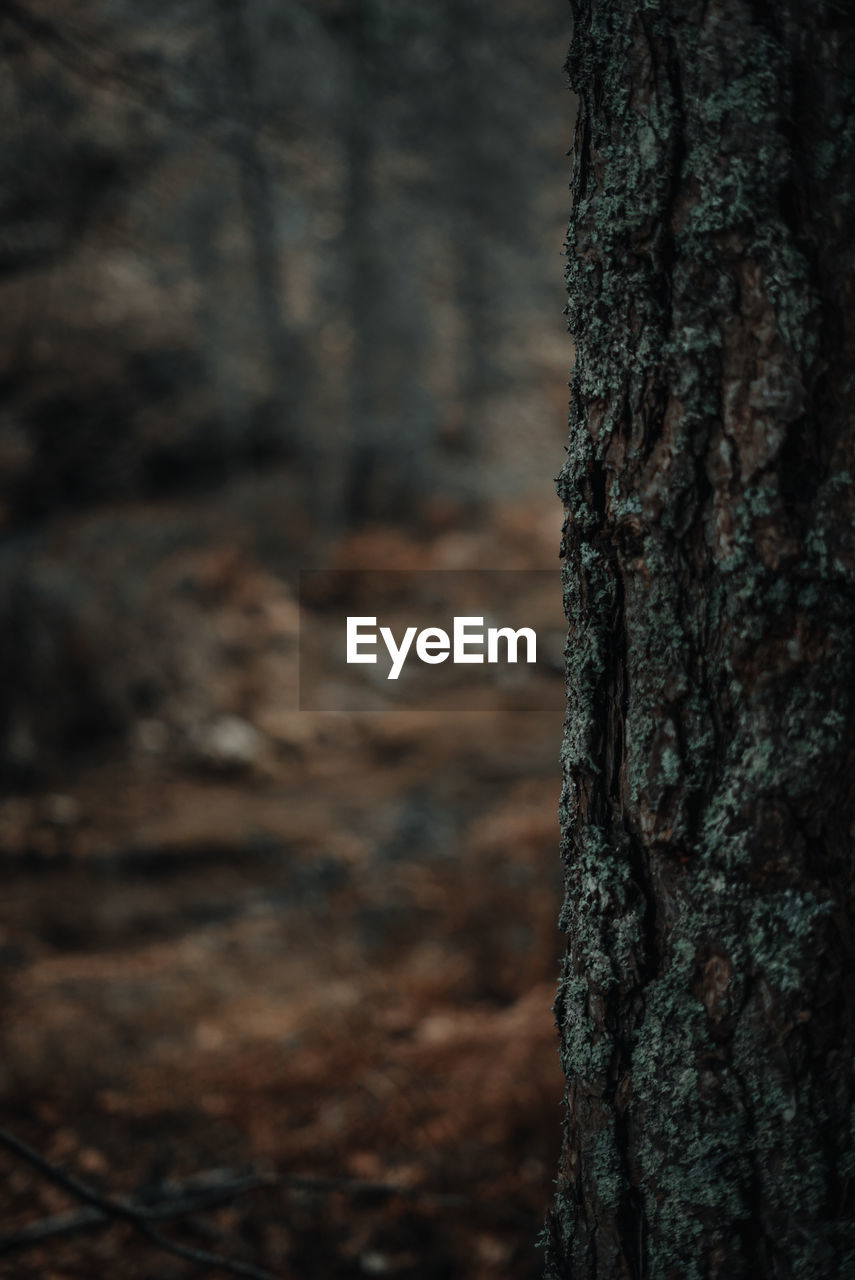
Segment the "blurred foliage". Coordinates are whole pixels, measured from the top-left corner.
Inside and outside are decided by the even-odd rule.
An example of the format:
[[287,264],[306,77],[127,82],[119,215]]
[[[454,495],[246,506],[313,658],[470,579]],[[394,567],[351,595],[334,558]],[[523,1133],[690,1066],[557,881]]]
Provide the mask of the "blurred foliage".
[[[453,1215],[419,1206],[271,1195],[186,1229],[188,1241],[213,1228],[232,1251],[294,1276],[535,1274],[533,1239],[550,1180],[561,1086],[549,1012],[558,896],[553,830],[562,697],[557,684],[555,716],[328,716],[297,712],[295,573],[302,567],[556,568],[560,511],[550,480],[561,465],[568,361],[560,267],[571,116],[561,71],[569,17],[561,0],[303,0],[6,0],[0,15],[0,654],[5,677],[0,700],[0,985],[7,1010],[0,1070],[0,1118],[54,1157],[124,1193],[156,1177],[258,1156],[285,1169],[388,1179],[469,1194],[486,1207]],[[121,1232],[43,1249],[2,1276],[184,1275],[182,1265],[142,1252]],[[3,1206],[5,1224],[61,1209],[31,1175],[11,1169]]]
[[[555,469],[564,369],[557,256],[563,215],[562,155],[568,125],[559,67],[566,17],[558,4],[446,0],[425,7],[384,0],[146,2],[11,2],[0,19],[4,66],[0,136],[0,519],[8,537],[0,573],[0,611],[11,620],[4,657],[23,676],[0,710],[13,763],[77,731],[82,722],[111,731],[133,713],[135,673],[120,696],[101,687],[92,609],[89,641],[69,668],[59,650],[37,640],[42,611],[70,636],[94,591],[107,634],[128,611],[106,563],[82,566],[55,543],[66,512],[216,492],[233,538],[247,518],[233,507],[234,484],[278,470],[295,518],[289,531],[248,534],[280,573],[323,557],[329,536],[366,521],[465,523],[480,505],[523,495]],[[42,681],[67,691],[57,702],[57,735],[40,709],[20,705]],[[160,552],[155,545],[133,573],[150,577]],[[77,689],[86,706],[62,711]],[[135,542],[112,523],[110,538]]]

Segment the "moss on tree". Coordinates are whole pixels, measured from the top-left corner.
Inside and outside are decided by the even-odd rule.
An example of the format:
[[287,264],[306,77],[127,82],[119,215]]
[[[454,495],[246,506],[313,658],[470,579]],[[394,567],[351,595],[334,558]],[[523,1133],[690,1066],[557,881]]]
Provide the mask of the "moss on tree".
[[855,1274],[855,1216],[849,1171],[853,1161],[853,1013],[845,988],[852,965],[853,695],[855,688],[855,502],[853,199],[855,192],[855,12],[825,0],[807,11],[789,3],[578,0],[568,70],[579,99],[568,257],[569,324],[576,342],[568,452],[558,487],[565,504],[565,606],[569,624],[562,814],[568,953],[556,1009],[568,1086],[566,1143],[547,1256],[551,1277],[843,1277]]

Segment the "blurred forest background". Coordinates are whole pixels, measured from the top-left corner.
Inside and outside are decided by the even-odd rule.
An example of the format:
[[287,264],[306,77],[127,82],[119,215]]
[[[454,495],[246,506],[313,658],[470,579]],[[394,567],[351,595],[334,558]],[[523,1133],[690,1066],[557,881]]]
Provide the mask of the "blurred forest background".
[[[296,574],[302,567],[556,569],[560,509],[551,482],[561,463],[570,347],[561,317],[571,104],[562,72],[570,14],[558,0],[7,0],[0,13],[0,522],[0,767],[1,1124],[101,1191],[156,1195],[199,1171],[263,1168],[283,1182],[165,1227],[174,1239],[249,1260],[279,1276],[529,1277],[540,1271],[533,1244],[552,1188],[562,1086],[550,1010],[558,958],[557,809],[562,680],[555,670],[555,712],[321,714],[297,711]],[[0,1254],[2,1277],[180,1277],[198,1272],[118,1225]],[[20,1160],[0,1153],[2,1234],[75,1206]],[[333,1182],[290,1184],[292,1173]]]

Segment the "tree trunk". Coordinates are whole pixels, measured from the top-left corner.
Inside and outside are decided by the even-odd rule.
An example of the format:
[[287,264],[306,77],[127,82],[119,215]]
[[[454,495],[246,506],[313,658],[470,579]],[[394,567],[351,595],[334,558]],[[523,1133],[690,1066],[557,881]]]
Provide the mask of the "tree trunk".
[[565,504],[565,602],[569,625],[562,812],[568,951],[556,1009],[568,1086],[565,1148],[547,1249],[550,1277],[819,1278],[855,1276],[852,929],[853,922],[855,569],[853,370],[855,366],[855,9],[846,3],[734,0],[577,0],[569,72],[579,99],[569,250],[569,324],[577,343],[568,457],[558,485]]
[[249,27],[249,9],[244,0],[217,0],[217,16],[222,54],[224,94],[232,118],[228,136],[238,171],[251,244],[261,337],[266,348],[273,398],[271,420],[267,425],[265,442],[277,450],[285,440],[291,442],[308,478],[308,489],[316,480],[316,449],[303,418],[308,372],[306,367],[307,353],[300,334],[288,322],[283,310],[281,258],[277,222],[277,193],[260,144],[262,113],[256,97],[253,43]]
[[445,16],[450,54],[449,97],[450,112],[448,150],[450,190],[453,194],[452,227],[456,304],[461,330],[457,351],[457,430],[449,442],[460,453],[474,455],[485,431],[485,399],[499,377],[493,361],[495,338],[492,321],[496,308],[491,288],[496,282],[491,277],[489,229],[494,217],[496,190],[496,167],[489,153],[491,103],[483,67],[478,65],[477,48],[489,23],[496,24],[496,15],[476,0],[446,0]]

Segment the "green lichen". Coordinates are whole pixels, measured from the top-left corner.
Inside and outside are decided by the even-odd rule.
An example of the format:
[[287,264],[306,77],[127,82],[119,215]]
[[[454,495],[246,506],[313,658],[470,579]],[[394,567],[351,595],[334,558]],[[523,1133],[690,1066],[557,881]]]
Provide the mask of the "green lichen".
[[835,168],[851,164],[855,103],[809,157],[791,143],[800,44],[786,45],[782,30],[807,32],[804,16],[786,6],[789,25],[755,25],[742,9],[721,26],[709,6],[580,0],[569,70],[582,101],[568,248],[568,320],[576,342],[568,450],[558,487],[566,508],[564,590],[569,632],[561,813],[568,888],[561,921],[569,952],[556,1007],[568,1084],[575,1177],[556,1203],[556,1235],[576,1277],[629,1274],[643,1233],[646,1280],[760,1274],[760,1258],[787,1280],[848,1276],[855,1249],[855,1211],[832,1221],[827,1205],[842,1192],[828,1152],[838,1148],[855,1168],[855,1133],[841,1065],[834,1099],[811,1074],[813,1021],[837,998],[826,971],[841,905],[830,876],[829,820],[815,798],[846,792],[838,765],[850,751],[855,662],[854,575],[844,519],[851,470],[835,459],[796,518],[786,505],[794,442],[830,434],[820,396],[823,305],[815,262],[834,219],[786,208],[781,192],[827,178],[847,197]]

